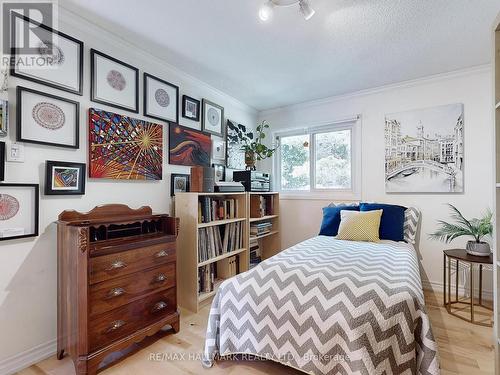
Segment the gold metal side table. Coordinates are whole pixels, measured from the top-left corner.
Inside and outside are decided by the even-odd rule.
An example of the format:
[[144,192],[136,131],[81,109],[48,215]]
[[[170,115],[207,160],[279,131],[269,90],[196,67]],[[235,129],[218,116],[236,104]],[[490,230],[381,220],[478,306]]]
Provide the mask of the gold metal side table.
[[[484,305],[482,298],[482,283],[483,265],[493,265],[493,255],[491,254],[487,257],[470,255],[463,249],[450,249],[443,251],[443,285],[444,305],[448,313],[454,316],[477,325],[492,327],[493,323],[491,324],[475,321],[474,316],[474,306],[480,306],[492,312],[492,308]],[[459,276],[458,272],[460,262],[468,265],[470,285],[470,301],[459,300],[458,295],[458,288]],[[459,304],[470,305],[470,320],[452,311],[452,305]],[[474,303],[474,265],[479,264],[479,291],[478,304]],[[455,300],[451,301],[451,261],[455,262],[456,271],[455,280]]]

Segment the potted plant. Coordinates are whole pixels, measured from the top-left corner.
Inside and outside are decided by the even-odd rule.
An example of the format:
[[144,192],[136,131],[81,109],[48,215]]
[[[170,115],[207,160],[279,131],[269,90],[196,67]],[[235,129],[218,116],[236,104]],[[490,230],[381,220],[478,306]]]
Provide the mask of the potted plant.
[[451,216],[455,221],[455,223],[451,223],[441,220],[438,221],[439,226],[438,230],[430,235],[430,238],[443,241],[449,243],[458,237],[465,236],[471,237],[474,239],[468,241],[466,247],[467,253],[478,256],[489,256],[490,252],[490,245],[482,240],[486,235],[491,235],[493,231],[492,219],[493,213],[489,210],[485,213],[482,218],[475,218],[467,220],[455,206],[448,204],[452,212]]
[[245,153],[245,162],[247,170],[255,170],[255,162],[263,160],[272,156],[277,149],[277,147],[273,148],[268,147],[261,142],[266,138],[265,129],[269,129],[269,124],[265,121],[264,121],[256,127],[255,140],[253,132],[238,134],[240,140],[243,144],[242,149]]

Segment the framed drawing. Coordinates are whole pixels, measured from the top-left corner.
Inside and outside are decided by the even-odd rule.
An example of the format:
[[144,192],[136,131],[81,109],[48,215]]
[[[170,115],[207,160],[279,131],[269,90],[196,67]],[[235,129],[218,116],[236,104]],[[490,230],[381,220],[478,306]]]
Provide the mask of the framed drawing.
[[144,73],[144,115],[161,121],[172,122],[178,123],[178,113],[179,87],[147,73]]
[[391,193],[462,193],[464,189],[464,108],[463,104],[452,104],[385,115],[385,178],[386,192]]
[[210,166],[211,141],[210,136],[197,130],[181,126],[177,124],[170,124],[169,129],[169,164],[189,166]]
[[14,239],[38,236],[39,230],[39,184],[26,184],[2,183],[0,186],[0,240]]
[[6,150],[6,146],[5,142],[0,142],[0,181],[4,181],[5,177],[5,164]]
[[200,119],[200,101],[186,95],[183,95],[182,102],[182,116],[185,118],[198,122]]
[[243,125],[227,119],[226,134],[226,167],[231,169],[240,170],[245,170],[246,166],[245,161],[245,154],[242,148],[244,144],[243,139],[249,134],[252,140],[253,136],[253,133],[247,133],[247,128]]
[[189,192],[189,185],[190,175],[186,174],[171,174],[171,186],[170,193],[171,191],[171,196],[175,196],[175,193],[184,192]]
[[218,136],[223,137],[224,108],[216,104],[205,99],[202,99],[202,131]]
[[225,149],[225,143],[224,139],[217,137],[212,137],[212,158],[222,162],[223,163],[225,163],[225,158],[226,154]]
[[61,147],[79,149],[79,103],[75,101],[19,86],[17,86],[17,141]]
[[8,113],[8,101],[4,100],[0,100],[0,136],[2,137],[7,136],[8,130],[8,124],[9,120]]
[[216,163],[212,164],[212,166],[214,168],[215,174],[215,181],[217,182],[221,181],[225,181],[225,166],[220,164],[215,164]]
[[11,36],[13,43],[11,47],[11,54],[16,62],[24,43],[25,34],[16,31],[22,30],[24,31],[36,27],[36,32],[31,32],[29,36],[36,39],[30,41],[30,45],[36,44],[36,48],[33,54],[36,59],[36,66],[25,64],[11,64],[11,75],[34,82],[79,95],[83,95],[83,66],[84,46],[83,42],[68,35],[53,29],[45,25],[34,21],[13,11],[11,14],[12,32]]
[[132,66],[119,60],[94,49],[91,49],[91,100],[95,102],[136,113],[139,113],[139,70]]
[[85,190],[86,166],[87,165],[80,163],[53,161],[46,161],[45,195],[85,195]]
[[96,178],[138,180],[162,180],[163,134],[163,129],[162,125],[149,122],[101,110],[89,108],[89,178]]

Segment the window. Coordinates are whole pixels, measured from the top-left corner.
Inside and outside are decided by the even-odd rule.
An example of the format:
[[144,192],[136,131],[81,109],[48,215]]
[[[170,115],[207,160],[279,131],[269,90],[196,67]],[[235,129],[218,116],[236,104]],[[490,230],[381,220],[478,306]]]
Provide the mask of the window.
[[276,163],[279,188],[283,193],[328,192],[334,191],[354,194],[359,184],[358,175],[360,157],[354,153],[360,147],[356,147],[357,137],[356,122],[350,122],[341,124],[287,132],[276,134],[276,138],[280,145],[279,150],[276,154]]

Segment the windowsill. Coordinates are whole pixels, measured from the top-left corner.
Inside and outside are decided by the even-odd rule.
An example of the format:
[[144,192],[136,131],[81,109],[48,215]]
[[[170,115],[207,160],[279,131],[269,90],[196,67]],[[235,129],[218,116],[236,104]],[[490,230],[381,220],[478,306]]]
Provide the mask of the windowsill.
[[335,201],[356,201],[356,202],[361,200],[361,194],[350,191],[333,191],[323,192],[319,191],[311,192],[294,192],[280,191],[280,200],[317,200],[334,202]]

